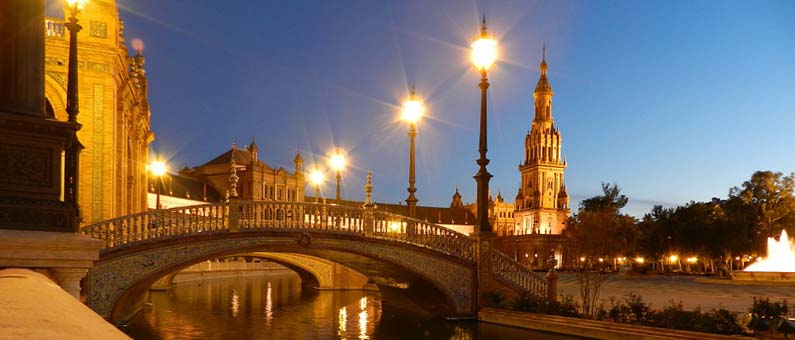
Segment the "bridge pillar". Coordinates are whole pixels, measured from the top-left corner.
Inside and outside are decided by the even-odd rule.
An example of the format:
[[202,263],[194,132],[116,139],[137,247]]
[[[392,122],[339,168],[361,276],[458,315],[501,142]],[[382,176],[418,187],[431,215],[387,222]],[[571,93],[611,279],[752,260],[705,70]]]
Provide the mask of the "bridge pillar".
[[473,236],[476,242],[475,253],[475,257],[477,264],[477,269],[475,302],[476,310],[480,310],[481,308],[488,307],[489,299],[489,295],[494,293],[497,288],[494,282],[491,266],[491,256],[493,245],[493,241],[495,234],[492,232],[483,232],[477,231]]
[[364,211],[363,220],[364,225],[363,226],[363,231],[365,236],[371,236],[374,231],[374,205],[371,203],[365,203],[363,206]]

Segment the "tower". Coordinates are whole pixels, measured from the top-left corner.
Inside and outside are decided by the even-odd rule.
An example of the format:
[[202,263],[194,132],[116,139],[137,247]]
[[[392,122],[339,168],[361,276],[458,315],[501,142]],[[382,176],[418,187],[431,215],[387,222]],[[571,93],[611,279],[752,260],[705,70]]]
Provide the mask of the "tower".
[[554,94],[547,77],[548,66],[546,61],[544,48],[540,69],[540,76],[533,94],[534,104],[534,113],[531,130],[525,137],[525,157],[518,167],[521,174],[521,186],[517,195],[515,217],[517,225],[516,234],[540,233],[545,234],[560,234],[563,230],[570,211],[564,181],[564,171],[568,164],[562,157],[562,139],[560,131],[555,125],[552,113],[552,98]]

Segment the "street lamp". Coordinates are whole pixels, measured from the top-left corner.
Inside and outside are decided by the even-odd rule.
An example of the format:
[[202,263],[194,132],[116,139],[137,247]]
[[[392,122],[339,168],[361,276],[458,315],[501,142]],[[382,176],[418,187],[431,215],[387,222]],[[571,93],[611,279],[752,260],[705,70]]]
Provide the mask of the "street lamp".
[[497,42],[495,38],[487,33],[486,21],[484,15],[482,23],[481,32],[476,41],[471,44],[472,51],[471,56],[473,64],[481,74],[481,80],[479,84],[481,91],[481,101],[480,124],[479,147],[480,158],[476,161],[480,167],[478,172],[474,177],[477,182],[477,215],[479,227],[477,232],[484,233],[493,233],[492,228],[489,222],[488,211],[488,201],[489,181],[492,175],[488,173],[486,166],[490,161],[486,158],[487,148],[487,90],[489,86],[487,78],[487,72],[493,65],[497,58]]
[[160,160],[157,160],[149,164],[149,170],[152,175],[158,179],[156,186],[157,186],[156,191],[156,210],[160,210],[161,208],[160,198],[162,182],[162,176],[166,174],[167,170],[167,166],[166,163]]
[[337,149],[330,158],[330,165],[332,169],[336,171],[336,203],[341,205],[340,181],[341,181],[341,172],[346,165],[346,160],[344,155]]
[[87,0],[65,0],[65,3],[70,13],[69,21],[64,24],[70,32],[69,45],[69,59],[67,81],[67,97],[66,110],[68,117],[68,121],[78,126],[73,132],[68,144],[66,148],[65,157],[66,198],[73,206],[79,219],[78,196],[79,154],[84,147],[79,141],[77,137],[77,131],[81,128],[77,122],[77,118],[79,111],[78,86],[77,33],[83,28],[78,24],[77,15]]
[[416,217],[416,207],[418,200],[414,194],[416,192],[415,183],[415,138],[417,134],[416,125],[423,114],[425,109],[423,103],[416,98],[414,85],[412,87],[409,99],[403,104],[401,115],[401,119],[409,123],[410,153],[409,184],[408,190],[409,194],[408,198],[406,200],[408,208],[409,217],[414,218]]
[[77,116],[79,112],[78,95],[78,87],[77,68],[78,64],[77,57],[77,38],[78,32],[83,28],[78,23],[77,15],[84,5],[87,0],[65,0],[70,13],[69,21],[64,24],[70,32],[69,51],[68,79],[67,88],[67,104],[66,109],[68,116],[68,122],[77,123]]
[[315,203],[319,203],[319,189],[324,180],[324,173],[319,170],[315,169],[310,172],[310,176],[309,177],[310,181],[314,186],[315,199]]

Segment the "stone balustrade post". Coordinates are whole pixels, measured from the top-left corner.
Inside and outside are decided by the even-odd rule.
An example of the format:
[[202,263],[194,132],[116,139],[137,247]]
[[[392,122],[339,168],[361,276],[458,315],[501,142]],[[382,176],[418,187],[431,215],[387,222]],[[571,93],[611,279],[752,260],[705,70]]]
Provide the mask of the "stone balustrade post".
[[374,231],[374,208],[373,204],[365,204],[363,207],[364,212],[363,215],[363,232],[365,236],[372,236]]
[[240,204],[239,198],[235,197],[230,197],[228,205],[229,212],[228,219],[229,224],[228,227],[229,231],[234,232],[240,231],[239,230]]
[[547,298],[551,301],[556,301],[558,296],[558,276],[552,267],[546,275],[548,291],[547,289]]

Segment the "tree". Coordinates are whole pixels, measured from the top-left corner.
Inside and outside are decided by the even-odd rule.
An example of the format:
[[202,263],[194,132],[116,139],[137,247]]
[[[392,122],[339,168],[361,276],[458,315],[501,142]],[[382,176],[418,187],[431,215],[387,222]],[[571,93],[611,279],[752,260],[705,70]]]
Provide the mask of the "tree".
[[628,203],[628,198],[624,195],[620,195],[620,187],[616,184],[604,183],[603,181],[602,186],[603,195],[598,195],[581,201],[580,206],[580,211],[589,211],[593,212],[608,211],[608,210],[616,212],[616,213]]
[[628,198],[620,193],[620,188],[615,184],[602,183],[603,194],[589,198],[581,202],[579,212],[569,220],[569,227],[567,232],[572,250],[579,256],[583,256],[585,261],[579,261],[583,265],[577,275],[582,302],[583,314],[590,317],[594,317],[600,289],[605,279],[604,272],[604,266],[608,264],[619,255],[633,252],[637,235],[635,220],[631,216],[620,214],[620,210],[628,203]]
[[782,229],[786,229],[790,232],[795,231],[795,173],[785,176],[781,172],[763,171],[756,171],[749,180],[744,182],[741,186],[730,189],[729,198],[738,198],[744,203],[750,206],[754,213],[753,233],[754,243],[759,248],[763,247],[765,238],[777,235]]

